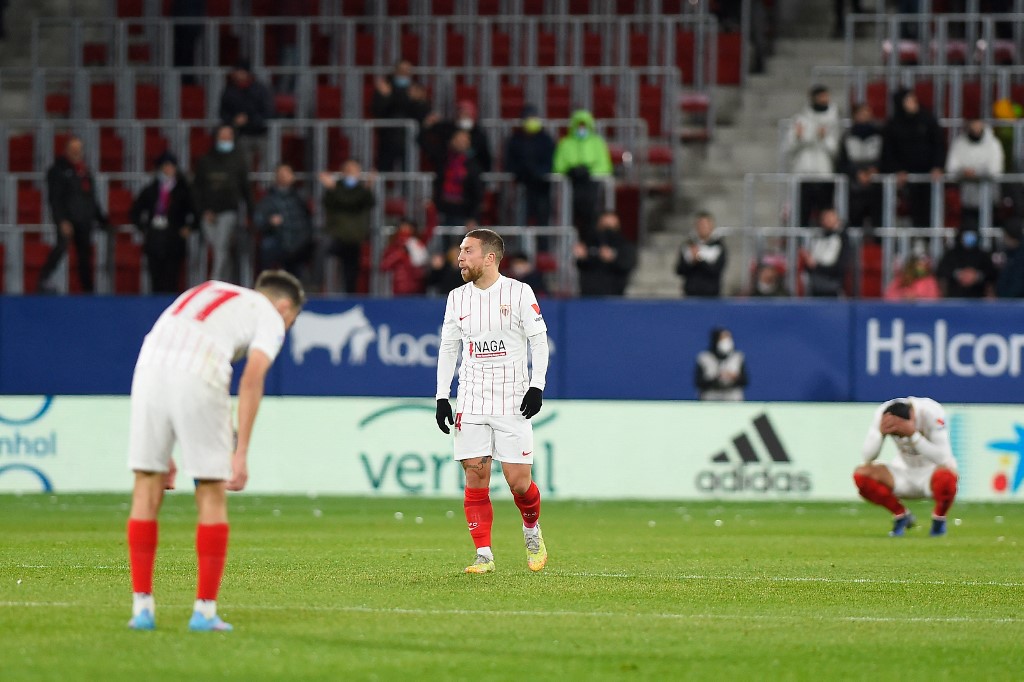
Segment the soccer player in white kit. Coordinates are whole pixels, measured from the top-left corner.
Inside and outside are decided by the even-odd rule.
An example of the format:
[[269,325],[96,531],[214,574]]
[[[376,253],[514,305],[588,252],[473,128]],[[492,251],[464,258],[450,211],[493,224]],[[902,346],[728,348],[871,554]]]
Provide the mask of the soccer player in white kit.
[[[534,451],[532,425],[528,420],[541,409],[548,359],[546,325],[532,287],[499,274],[499,265],[505,249],[500,235],[488,229],[476,229],[467,233],[461,244],[458,262],[465,284],[448,294],[438,356],[436,423],[445,434],[454,423],[454,457],[461,462],[466,476],[464,507],[470,533],[476,547],[476,557],[465,573],[488,573],[496,570],[490,541],[493,513],[489,493],[492,458],[498,460],[522,517],[528,568],[539,572],[546,564],[547,552],[539,524],[540,494],[531,474]],[[449,396],[461,341],[462,351],[456,410],[453,418]],[[532,362],[532,375],[528,366],[528,344]]]
[[[908,397],[884,402],[876,411],[863,445],[864,464],[854,471],[854,480],[862,497],[889,510],[894,516],[894,526],[889,536],[903,536],[906,530],[914,525],[916,519],[901,503],[900,498],[917,499],[932,497],[935,501],[930,536],[940,536],[946,534],[946,515],[954,500],[957,490],[957,464],[951,449],[944,409],[938,402],[928,398]],[[897,454],[889,464],[875,463],[886,436],[892,437],[897,447]]]
[[[157,519],[165,488],[172,488],[176,468],[171,456],[175,441],[179,444],[183,468],[194,478],[198,521],[196,541],[198,560],[197,597],[189,628],[196,631],[219,631],[233,629],[217,615],[216,600],[225,564],[228,535],[226,490],[242,491],[248,479],[247,455],[254,422],[263,393],[266,374],[306,299],[300,281],[283,270],[261,272],[253,290],[218,281],[207,281],[181,294],[160,316],[143,342],[132,381],[128,464],[136,476],[127,530],[133,591],[133,614],[128,627],[141,630],[155,629],[155,605],[152,586],[157,539]],[[238,388],[238,418],[237,441],[234,445],[230,398],[231,362],[248,357]]]

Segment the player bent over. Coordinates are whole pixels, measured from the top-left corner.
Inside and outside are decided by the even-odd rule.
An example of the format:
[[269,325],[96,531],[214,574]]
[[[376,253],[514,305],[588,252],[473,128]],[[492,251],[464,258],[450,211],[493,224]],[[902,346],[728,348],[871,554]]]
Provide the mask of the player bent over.
[[[877,409],[863,446],[864,465],[854,471],[854,480],[862,497],[891,511],[894,516],[894,524],[890,536],[903,536],[906,530],[914,525],[916,519],[901,503],[900,498],[935,498],[930,535],[939,536],[946,534],[946,515],[954,500],[957,490],[957,465],[951,449],[943,407],[937,402],[927,398],[909,397],[885,402]],[[890,465],[874,463],[886,436],[891,436],[897,447],[897,452]]]
[[[132,381],[129,447],[129,466],[136,474],[127,531],[133,591],[133,614],[128,627],[145,631],[155,628],[155,606],[152,586],[157,537],[157,519],[165,488],[172,488],[175,469],[171,456],[175,442],[179,443],[183,468],[195,479],[195,496],[198,513],[196,547],[198,558],[197,598],[189,626],[192,631],[232,630],[217,614],[216,600],[225,564],[228,535],[226,490],[242,491],[248,479],[247,454],[256,414],[263,394],[265,377],[306,297],[299,281],[287,272],[276,270],[261,273],[254,290],[210,280],[183,293],[162,313],[142,344]],[[238,418],[237,443],[233,445],[230,394],[231,362],[246,356],[247,360],[238,389]]]
[[[436,423],[445,434],[454,423],[454,456],[461,462],[466,476],[464,507],[470,533],[476,546],[476,560],[464,570],[468,573],[487,573],[496,570],[490,541],[493,513],[489,492],[492,457],[498,460],[521,515],[529,570],[540,571],[547,563],[547,552],[539,524],[540,494],[531,474],[534,448],[532,426],[528,420],[541,409],[548,359],[547,329],[533,290],[525,283],[499,275],[498,269],[505,247],[499,234],[485,228],[468,231],[461,244],[458,262],[465,284],[448,294],[438,357]],[[463,350],[454,420],[449,395],[461,341]],[[532,376],[528,366],[527,345],[532,356]]]

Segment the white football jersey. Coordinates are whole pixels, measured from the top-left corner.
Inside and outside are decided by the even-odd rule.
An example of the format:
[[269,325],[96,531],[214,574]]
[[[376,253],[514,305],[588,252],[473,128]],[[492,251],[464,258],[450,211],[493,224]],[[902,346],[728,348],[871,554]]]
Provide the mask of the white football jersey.
[[284,319],[264,294],[251,289],[218,281],[207,281],[181,294],[160,316],[144,340],[136,366],[161,368],[193,374],[213,385],[228,390],[232,372],[231,363],[244,357],[250,349],[259,349],[273,361],[283,345],[285,330]]
[[[913,409],[914,422],[917,433],[910,437],[891,436],[897,447],[896,460],[906,468],[913,468],[931,466],[943,466],[955,471],[957,467],[949,439],[948,426],[944,409],[940,403],[928,398],[908,397]],[[864,462],[871,462],[879,455],[884,438],[879,430],[884,410],[895,401],[890,400],[879,406],[876,410],[863,447]]]
[[[498,280],[485,291],[470,283],[449,292],[441,335],[441,343],[462,340],[462,352],[456,409],[458,413],[485,415],[518,415],[522,399],[529,387],[534,386],[543,390],[545,383],[544,375],[531,378],[528,365],[528,337],[546,333],[546,325],[535,295],[531,287],[517,280],[499,276]],[[448,398],[450,388],[439,378],[437,398]]]

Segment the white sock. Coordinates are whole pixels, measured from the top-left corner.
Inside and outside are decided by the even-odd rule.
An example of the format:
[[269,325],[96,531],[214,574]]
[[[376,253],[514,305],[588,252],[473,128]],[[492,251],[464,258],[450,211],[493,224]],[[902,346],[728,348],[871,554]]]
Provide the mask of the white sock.
[[208,600],[196,599],[194,607],[194,611],[198,611],[200,613],[206,618],[212,618],[216,616],[217,612],[217,602],[214,600]]
[[479,555],[485,556],[488,560],[493,560],[494,556],[491,547],[487,546],[477,548],[476,553]]
[[523,530],[524,536],[538,536],[540,529],[539,523],[532,528],[530,528],[524,525]]
[[155,603],[153,595],[148,593],[133,593],[133,606],[132,610],[133,616],[137,616],[144,610],[148,610],[150,613],[155,615]]

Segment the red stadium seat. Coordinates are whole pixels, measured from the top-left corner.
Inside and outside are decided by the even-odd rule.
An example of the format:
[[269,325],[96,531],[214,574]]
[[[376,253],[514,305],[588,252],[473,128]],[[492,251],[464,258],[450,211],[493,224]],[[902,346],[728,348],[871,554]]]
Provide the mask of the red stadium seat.
[[148,43],[133,43],[128,45],[127,50],[127,58],[129,63],[147,65],[152,63],[152,46]]
[[139,18],[143,17],[145,0],[117,0],[115,10],[117,18]]
[[108,189],[107,204],[107,209],[110,222],[113,226],[131,224],[130,211],[133,200],[133,196],[131,190],[123,187],[112,187]]
[[232,0],[206,0],[206,16],[213,17],[228,17],[232,16]]
[[209,152],[212,148],[213,136],[210,132],[201,127],[197,127],[189,130],[189,147],[191,162],[193,169],[197,160]]
[[108,62],[108,49],[106,43],[89,42],[85,42],[82,48],[82,61],[84,66],[105,66]]
[[357,32],[355,38],[355,66],[374,66],[374,58],[375,38],[372,32]]
[[316,118],[329,119],[338,119],[342,117],[342,88],[339,86],[327,85],[318,85],[316,88],[315,110],[314,114]]
[[571,113],[571,93],[570,86],[553,83],[549,83],[546,92],[546,118],[555,119],[569,118]]
[[19,225],[34,225],[41,224],[43,215],[42,206],[42,192],[34,186],[19,184],[17,191],[17,200],[16,219]]
[[591,111],[595,118],[599,119],[610,118],[616,118],[617,110],[616,87],[609,85],[594,85],[592,89],[592,100]]
[[297,100],[295,94],[285,93],[274,93],[274,108],[278,117],[295,117],[297,109]]
[[44,104],[45,113],[66,117],[70,116],[71,110],[71,99],[69,94],[61,93],[53,93],[45,95]]
[[570,15],[584,15],[589,14],[591,10],[590,5],[590,0],[569,0],[568,11]]
[[117,119],[116,92],[114,83],[109,83],[93,83],[90,87],[90,105],[89,114],[92,119]]
[[340,128],[332,127],[328,129],[327,137],[328,141],[328,168],[332,170],[340,169],[342,163],[351,156],[351,144],[349,139]]
[[311,65],[316,66],[326,66],[331,64],[331,54],[332,40],[331,35],[315,25],[312,29]]
[[445,64],[450,67],[467,66],[465,48],[465,35],[449,28],[446,34],[445,55]]
[[683,31],[681,30],[676,32],[675,41],[676,51],[675,62],[681,73],[681,80],[683,84],[691,84],[694,82],[695,60],[695,34],[691,31]]
[[583,65],[589,67],[596,67],[602,65],[603,57],[603,42],[601,33],[588,32],[584,32],[582,37],[583,43]]
[[556,35],[552,32],[538,31],[536,48],[537,66],[546,67],[553,67],[559,65],[557,54],[557,44]]
[[739,85],[742,77],[742,65],[741,61],[742,51],[742,35],[738,33],[719,33],[717,44],[717,65],[716,84],[721,85]]
[[23,134],[13,135],[8,138],[8,166],[7,171],[17,173],[34,171],[34,160],[35,138],[32,133],[21,133]]
[[491,66],[511,66],[511,39],[509,33],[494,29],[491,34]]
[[646,32],[638,31],[630,32],[629,39],[629,65],[634,67],[645,66],[649,65],[649,37]]
[[[221,25],[219,33],[219,64],[222,66],[232,66],[239,61],[241,54],[240,38],[234,34],[230,26],[226,25]],[[212,14],[207,14],[210,16],[216,16]]]
[[206,117],[206,96],[205,89],[199,85],[182,85],[180,91],[180,114],[182,119],[202,119]]
[[662,107],[663,89],[658,85],[648,85],[640,84],[639,89],[639,116],[647,122],[648,134],[652,137],[659,137],[663,135]]
[[99,170],[102,172],[120,172],[124,171],[124,142],[122,138],[118,136],[115,130],[107,128],[102,128],[100,132],[100,155]]
[[501,84],[500,89],[500,118],[518,118],[525,104],[525,94],[523,85],[509,84]]
[[138,119],[157,119],[161,118],[161,96],[159,87],[155,84],[143,83],[137,83],[135,90],[135,117]]
[[389,16],[397,17],[398,16],[406,16],[410,14],[409,0],[387,0],[387,12]]
[[479,94],[477,85],[456,84],[454,91],[456,103],[465,100],[470,100],[479,110]]
[[410,27],[406,27],[401,36],[401,58],[409,61],[414,64],[420,63],[420,54],[421,40],[419,34],[410,29]]
[[477,7],[477,14],[480,16],[497,16],[501,14],[501,0],[478,0]]
[[522,14],[527,16],[534,15],[540,15],[544,14],[545,6],[545,0],[522,0]]
[[288,164],[297,172],[303,172],[307,170],[306,153],[307,141],[304,135],[292,132],[287,132],[282,134],[280,156],[282,162]]

